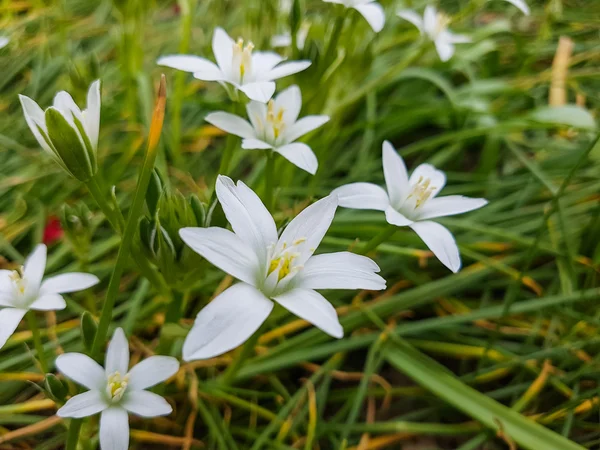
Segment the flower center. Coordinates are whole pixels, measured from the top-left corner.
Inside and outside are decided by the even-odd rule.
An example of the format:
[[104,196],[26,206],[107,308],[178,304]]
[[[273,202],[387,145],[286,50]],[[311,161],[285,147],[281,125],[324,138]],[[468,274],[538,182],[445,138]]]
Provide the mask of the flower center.
[[267,115],[267,123],[271,126],[273,130],[274,138],[277,139],[282,133],[285,127],[284,116],[285,108],[281,107],[276,111],[275,103],[272,99],[268,102]]
[[294,265],[294,260],[301,254],[297,251],[297,247],[306,241],[306,238],[300,238],[293,242],[291,246],[289,246],[284,242],[281,249],[278,253],[271,256],[267,275],[268,277],[275,272],[277,272],[277,282],[278,282],[290,275],[302,269],[303,265]]
[[240,83],[243,83],[245,75],[251,73],[252,69],[252,53],[254,46],[252,42],[248,42],[244,47],[244,40],[240,37],[237,42],[233,44],[233,58],[232,65],[235,69],[237,66],[240,80]]
[[436,187],[431,186],[431,179],[420,176],[416,184],[413,185],[410,193],[407,198],[407,200],[412,198],[415,202],[415,208],[418,208],[424,204],[431,196]]
[[436,25],[434,31],[434,35],[437,36],[447,28],[451,21],[451,19],[447,14],[440,12],[438,12],[436,16]]
[[129,379],[129,375],[122,376],[118,370],[109,376],[107,382],[107,393],[112,402],[116,402],[120,401],[124,394],[127,388]]
[[27,285],[26,279],[24,277],[24,269],[22,265],[11,273],[10,278],[12,280],[16,293],[21,296],[25,295],[25,292]]

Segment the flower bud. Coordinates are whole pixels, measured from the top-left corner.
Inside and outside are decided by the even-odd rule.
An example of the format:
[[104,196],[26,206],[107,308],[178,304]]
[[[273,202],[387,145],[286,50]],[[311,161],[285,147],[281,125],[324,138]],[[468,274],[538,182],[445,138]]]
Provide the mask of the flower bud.
[[40,145],[65,171],[75,178],[84,182],[89,180],[97,172],[97,151],[100,117],[100,81],[96,80],[89,88],[87,102],[87,109],[82,112],[67,92],[61,91],[55,96],[53,105],[44,112],[35,101],[23,95],[19,95],[26,121],[34,136]]

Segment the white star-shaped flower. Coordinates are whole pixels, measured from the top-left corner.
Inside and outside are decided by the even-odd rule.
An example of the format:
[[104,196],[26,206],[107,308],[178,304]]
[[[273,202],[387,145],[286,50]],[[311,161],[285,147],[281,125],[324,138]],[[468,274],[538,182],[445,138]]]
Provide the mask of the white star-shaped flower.
[[385,22],[385,13],[382,6],[374,0],[323,0],[324,2],[331,3],[340,4],[348,8],[353,8],[361,14],[369,24],[373,30],[378,33],[383,29]]
[[446,174],[429,164],[420,164],[409,177],[403,160],[387,140],[383,145],[383,167],[387,191],[375,184],[358,182],[346,185],[334,190],[331,195],[338,195],[340,206],[348,208],[385,211],[387,223],[398,226],[408,226],[414,230],[442,263],[455,273],[461,266],[459,251],[454,238],[448,229],[430,219],[459,214],[481,208],[487,204],[487,200],[480,198],[470,198],[458,195],[439,197],[437,195],[446,183]]

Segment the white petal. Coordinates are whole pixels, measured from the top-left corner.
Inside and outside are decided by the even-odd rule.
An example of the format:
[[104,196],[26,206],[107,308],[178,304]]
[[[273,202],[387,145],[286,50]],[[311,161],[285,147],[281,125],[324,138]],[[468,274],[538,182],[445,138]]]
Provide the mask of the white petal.
[[24,276],[33,288],[34,285],[37,290],[41,283],[45,269],[46,263],[47,249],[44,244],[39,244],[29,256],[24,264]]
[[84,118],[84,125],[87,135],[94,150],[96,150],[98,145],[99,129],[100,124],[101,104],[100,84],[100,80],[97,80],[92,83],[89,89],[87,97],[87,104],[86,109],[82,114]]
[[83,125],[84,121],[83,116],[80,109],[74,101],[72,97],[68,92],[64,91],[60,91],[55,95],[53,103],[54,108],[58,110],[70,124],[74,125],[73,117],[77,118]]
[[4,36],[0,36],[0,49],[6,46],[7,46],[10,41],[10,39],[9,38]]
[[220,81],[225,79],[224,75],[217,65],[206,59],[201,57],[190,55],[168,55],[162,57],[157,60],[157,65],[164,66],[187,72],[193,73],[195,78],[205,81]]
[[12,293],[6,292],[0,292],[0,308],[4,307],[13,308],[17,308],[19,307],[18,303],[18,300],[13,297]]
[[299,317],[309,322],[331,336],[339,339],[343,337],[344,332],[334,308],[322,295],[310,289],[297,288],[273,298],[280,304],[288,310]]
[[295,61],[284,63],[279,65],[273,69],[266,75],[267,79],[271,80],[275,80],[281,78],[300,72],[306,69],[311,65],[311,61]]
[[487,200],[480,198],[471,198],[458,195],[454,195],[430,199],[418,210],[419,220],[429,219],[439,217],[450,216],[460,214],[480,208],[484,206],[488,203]]
[[423,22],[423,30],[430,35],[435,33],[438,26],[437,13],[437,9],[432,5],[427,5],[424,11]]
[[129,372],[128,390],[132,390],[137,391],[149,388],[168,379],[176,373],[179,369],[179,363],[176,358],[165,356],[151,356],[134,366]]
[[265,103],[254,101],[250,101],[246,107],[247,113],[255,133],[260,130],[264,130],[267,125],[266,123],[267,113],[267,106]]
[[218,128],[231,134],[245,138],[256,138],[255,133],[253,128],[249,122],[236,115],[225,112],[213,112],[206,116],[205,120]]
[[292,43],[292,39],[291,35],[289,33],[285,34],[275,35],[271,38],[271,46],[275,48],[281,48],[290,46]]
[[217,180],[216,189],[218,199],[228,220],[237,236],[252,247],[259,258],[259,262],[266,262],[267,247],[277,241],[277,231],[275,223],[271,215],[257,195],[240,180],[236,186],[229,177],[219,176]]
[[80,353],[66,353],[58,356],[55,364],[59,371],[72,380],[92,390],[96,390],[100,391],[106,388],[106,375],[104,369],[98,363],[88,356]]
[[391,224],[402,227],[403,226],[407,226],[412,225],[413,221],[405,216],[401,213],[394,209],[393,207],[389,206],[385,211],[386,217],[386,221]]
[[275,305],[254,287],[244,283],[239,283],[227,289],[206,306],[197,316],[193,327],[186,339],[183,348],[183,359],[187,361],[211,358],[232,350],[247,340],[261,325],[266,319]]
[[353,7],[367,20],[367,21],[371,27],[376,33],[380,32],[383,28],[385,23],[385,13],[383,7],[379,3],[373,2],[372,3],[360,4]]
[[384,279],[376,273],[380,271],[376,263],[367,257],[347,252],[338,252],[313,256],[306,262],[303,270],[299,273],[297,282],[299,287],[311,289],[357,289],[380,290],[385,289],[386,283]]
[[445,32],[446,38],[447,40],[453,44],[471,43],[472,39],[468,36],[463,34],[458,34],[447,31]]
[[386,182],[387,190],[391,204],[395,206],[400,206],[408,194],[410,188],[408,174],[404,161],[398,153],[393,147],[389,141],[384,141],[382,148],[383,169]]
[[44,280],[41,286],[40,290],[42,294],[59,293],[67,293],[81,291],[97,284],[100,280],[95,275],[84,273],[76,273],[69,273],[57,275]]
[[453,272],[457,273],[461,265],[459,251],[453,236],[445,227],[437,223],[428,221],[416,222],[409,226],[416,232],[429,248],[441,262]]
[[24,95],[19,95],[19,97],[27,124],[38,142],[44,151],[51,155],[55,159],[57,158],[49,144],[46,141],[40,132],[38,127],[47,133],[45,122],[44,112],[35,101]]
[[108,407],[104,394],[99,391],[93,390],[80,394],[76,395],[69,399],[66,404],[57,411],[57,416],[65,418],[82,418],[96,414],[107,409]]
[[372,183],[358,182],[349,184],[339,187],[332,191],[331,195],[337,195],[339,202],[339,206],[346,208],[374,210],[384,211],[388,208],[389,204],[388,196],[384,189]]
[[107,350],[105,360],[105,367],[107,375],[118,371],[122,375],[128,373],[129,359],[129,346],[128,341],[122,328],[117,328],[114,333]]
[[324,115],[314,115],[312,116],[307,116],[302,118],[293,124],[285,133],[285,138],[287,142],[292,142],[310,132],[320,127],[329,121],[331,117]]
[[171,405],[161,396],[151,392],[142,390],[138,391],[128,391],[121,402],[121,406],[133,414],[143,417],[152,417],[169,415],[172,411]]
[[508,2],[512,4],[521,10],[525,15],[529,15],[530,13],[530,9],[526,2],[523,0],[505,0]]
[[282,234],[277,245],[277,251],[281,251],[284,245],[290,245],[301,240],[305,240],[296,247],[301,254],[294,261],[296,265],[302,265],[314,252],[322,240],[333,220],[338,203],[337,196],[329,195],[306,208],[291,221]]
[[212,45],[213,53],[219,67],[226,74],[230,74],[232,69],[233,47],[235,42],[221,27],[216,27],[213,36]]
[[[278,94],[275,99],[276,109],[283,108],[283,119],[284,123],[290,125],[297,121],[302,105],[302,98],[300,88],[296,85],[292,85]],[[291,139],[290,142],[294,140],[296,139]]]
[[419,29],[421,33],[423,30],[423,20],[419,14],[411,10],[400,10],[396,13],[399,17],[409,22]]
[[61,295],[57,294],[41,294],[34,302],[29,305],[29,308],[33,310],[46,311],[57,310],[61,310],[66,307],[66,303],[64,299]]
[[448,61],[453,55],[455,51],[454,45],[448,40],[441,37],[438,37],[435,41],[435,46],[440,59],[444,62]]
[[248,83],[243,85],[239,89],[248,96],[249,99],[260,102],[265,103],[269,101],[273,95],[276,87],[274,82],[270,81],[260,81],[258,82]]
[[315,174],[318,168],[318,161],[315,154],[309,146],[303,143],[299,143],[291,143],[275,149],[276,152],[280,154],[289,161],[298,167],[313,175]]
[[9,337],[13,334],[26,312],[26,310],[13,308],[4,308],[0,310],[0,349],[4,346]]
[[250,150],[255,149],[273,149],[272,145],[269,144],[261,140],[252,138],[250,139],[243,139],[242,144],[242,149],[246,149]]
[[435,197],[440,190],[445,186],[446,182],[446,177],[445,173],[437,169],[431,164],[421,164],[414,170],[410,177],[409,182],[410,186],[414,186],[421,178],[426,179],[430,179],[430,187],[433,188],[432,191],[431,197]]
[[252,65],[254,70],[259,74],[263,73],[267,73],[273,69],[276,65],[283,61],[283,58],[278,53],[272,52],[263,52],[257,51],[252,53]]
[[100,420],[100,444],[101,450],[128,450],[129,446],[129,429],[128,414],[126,410],[118,405],[107,409],[102,412]]
[[250,246],[235,234],[228,230],[216,227],[208,228],[184,228],[179,231],[180,235],[183,241],[196,252],[213,264],[225,272],[240,280],[253,285],[256,284],[260,268],[258,259],[255,253]]

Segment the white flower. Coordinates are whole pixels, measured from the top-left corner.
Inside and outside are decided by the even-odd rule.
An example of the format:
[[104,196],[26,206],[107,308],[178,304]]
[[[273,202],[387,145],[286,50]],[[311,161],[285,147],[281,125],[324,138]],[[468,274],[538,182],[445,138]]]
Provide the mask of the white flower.
[[348,8],[352,8],[356,10],[364,17],[375,32],[379,32],[383,29],[385,22],[385,13],[383,8],[380,4],[373,0],[323,0],[324,2],[331,3],[340,4]]
[[304,70],[311,65],[311,61],[299,61],[282,63],[283,58],[275,52],[253,52],[254,45],[250,42],[245,44],[241,37],[236,43],[222,28],[216,28],[213,36],[212,47],[217,64],[201,57],[189,55],[170,55],[159,58],[157,64],[193,73],[195,78],[206,81],[216,81],[222,83],[228,83],[244,93],[252,100],[265,103],[270,99],[275,91],[275,80]]
[[329,116],[321,115],[307,116],[297,120],[302,104],[302,99],[300,89],[294,85],[278,94],[274,100],[270,100],[267,104],[254,101],[248,103],[246,108],[250,122],[238,116],[225,112],[218,112],[210,113],[205,119],[210,123],[227,132],[243,138],[242,149],[272,149],[300,168],[312,174],[316,172],[318,165],[317,159],[310,147],[304,143],[294,142],[300,137],[324,124],[329,120]]
[[39,244],[27,259],[22,267],[17,270],[0,270],[0,349],[4,346],[7,340],[14,332],[24,315],[30,310],[38,310],[43,311],[64,309],[66,305],[65,301],[60,294],[74,292],[88,288],[98,283],[99,279],[94,275],[83,273],[69,273],[53,276],[42,281],[45,269],[47,249],[45,245]]
[[450,17],[441,12],[438,12],[434,6],[429,5],[425,9],[423,19],[415,12],[411,10],[402,10],[398,11],[397,15],[415,25],[421,33],[426,35],[428,39],[434,42],[437,51],[442,61],[447,61],[451,58],[455,51],[454,44],[468,43],[472,40],[467,36],[453,33],[447,28],[450,21]]
[[6,46],[7,46],[10,41],[10,39],[9,38],[4,36],[0,36],[0,49]]
[[81,418],[101,413],[100,424],[100,446],[102,450],[127,450],[129,446],[129,433],[128,412],[143,417],[152,417],[168,415],[172,412],[172,407],[165,399],[154,393],[145,390],[173,376],[179,370],[179,363],[175,358],[164,356],[154,356],[147,358],[129,370],[129,351],[128,342],[122,329],[118,328],[115,332],[107,350],[104,368],[88,356],[78,353],[67,353],[59,356],[56,361],[56,366],[66,376],[91,390],[73,397],[57,412],[58,417]]
[[86,181],[96,173],[97,167],[97,153],[101,106],[100,91],[99,79],[90,85],[87,97],[87,109],[82,111],[75,103],[72,97],[65,91],[57,92],[52,106],[43,111],[35,101],[25,95],[19,95],[25,118],[28,125],[39,144],[62,168],[79,180]]
[[529,15],[530,13],[530,9],[526,2],[523,0],[504,0],[510,3],[522,11],[525,15]]
[[487,204],[487,200],[479,198],[470,198],[458,195],[436,197],[446,182],[445,174],[429,164],[422,164],[415,169],[409,178],[404,162],[388,141],[383,143],[383,166],[387,192],[379,186],[369,183],[352,183],[336,189],[331,193],[339,197],[339,206],[356,209],[384,210],[388,224],[399,226],[409,226],[414,230],[442,263],[455,273],[459,270],[461,264],[458,248],[452,234],[443,226],[429,219],[459,214],[480,208]]
[[380,290],[385,288],[385,280],[378,275],[379,267],[369,258],[345,252],[312,256],[332,222],[337,206],[337,197],[329,196],[308,207],[289,223],[279,238],[274,220],[256,194],[240,180],[236,186],[229,177],[219,176],[215,191],[234,232],[219,227],[203,228],[182,228],[179,235],[187,245],[210,262],[241,281],[223,292],[199,313],[183,347],[183,360],[207,359],[222,354],[238,346],[248,339],[268,317],[274,305],[273,301],[337,339],[344,335],[334,307],[314,289],[361,289]]

